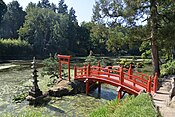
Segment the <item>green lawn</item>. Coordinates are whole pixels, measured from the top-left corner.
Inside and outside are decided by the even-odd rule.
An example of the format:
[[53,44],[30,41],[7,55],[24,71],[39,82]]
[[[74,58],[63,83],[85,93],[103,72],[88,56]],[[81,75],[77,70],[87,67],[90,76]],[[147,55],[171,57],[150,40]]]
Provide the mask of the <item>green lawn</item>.
[[106,105],[102,105],[104,106],[100,107],[94,111],[90,114],[90,117],[160,117],[162,116],[158,114],[153,105],[153,103],[150,96],[147,94],[142,94],[136,97],[132,96],[128,96],[120,102],[119,103],[117,99],[111,101]]

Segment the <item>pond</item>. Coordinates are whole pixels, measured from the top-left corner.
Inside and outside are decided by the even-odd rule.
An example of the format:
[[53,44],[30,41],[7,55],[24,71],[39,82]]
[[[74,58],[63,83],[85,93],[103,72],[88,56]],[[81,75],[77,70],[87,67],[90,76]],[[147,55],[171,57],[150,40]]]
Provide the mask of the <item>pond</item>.
[[[17,66],[8,69],[2,70],[0,70],[0,115],[8,114],[10,113],[14,116],[27,111],[38,111],[42,113],[43,115],[53,117],[83,117],[87,116],[91,112],[99,106],[104,104],[108,102],[108,101],[116,98],[118,93],[114,90],[117,88],[107,85],[102,85],[101,95],[101,99],[97,98],[98,96],[98,91],[96,90],[89,93],[89,97],[84,94],[78,94],[73,96],[53,97],[50,102],[46,105],[41,107],[37,107],[35,108],[32,106],[28,106],[28,102],[25,100],[20,103],[15,103],[13,100],[14,96],[28,92],[30,89],[32,84],[31,81],[32,80],[31,73],[30,65],[19,62],[12,63]],[[40,89],[44,92],[44,91],[48,90],[47,84],[49,80],[47,77],[43,77],[40,75],[42,70],[42,68],[38,68],[39,81],[39,85]],[[7,63],[9,64],[0,64],[0,66],[6,66],[11,65],[11,63]]]

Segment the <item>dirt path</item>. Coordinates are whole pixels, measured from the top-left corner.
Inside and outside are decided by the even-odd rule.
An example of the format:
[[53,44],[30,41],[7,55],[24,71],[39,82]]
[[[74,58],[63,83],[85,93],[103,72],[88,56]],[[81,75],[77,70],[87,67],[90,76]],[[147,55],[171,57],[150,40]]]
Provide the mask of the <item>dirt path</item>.
[[5,66],[0,66],[0,70],[6,69],[18,66],[16,65],[3,65]]
[[156,106],[158,106],[160,112],[163,117],[175,117],[175,108],[168,107],[170,106],[168,104],[169,100],[169,91],[171,87],[171,80],[172,79],[169,78],[165,79],[162,83],[162,85],[155,95],[153,96],[153,100]]

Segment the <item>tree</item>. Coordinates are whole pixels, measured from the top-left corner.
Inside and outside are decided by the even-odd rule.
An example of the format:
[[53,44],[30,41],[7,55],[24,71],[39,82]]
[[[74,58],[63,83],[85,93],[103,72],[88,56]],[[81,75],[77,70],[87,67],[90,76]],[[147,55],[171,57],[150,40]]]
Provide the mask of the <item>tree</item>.
[[30,2],[27,6],[25,10],[27,11],[25,12],[28,12],[32,9],[37,7],[36,3],[34,3]]
[[166,6],[166,9],[162,9],[161,11],[163,12],[159,13],[159,17],[161,17],[161,20],[158,22],[162,22],[160,23],[162,24],[158,32],[159,38],[161,40],[159,46],[163,48],[161,49],[165,52],[162,52],[166,58],[167,59],[175,59],[175,42],[174,44],[175,36],[175,20],[172,19],[175,19],[175,4],[173,4],[169,2],[162,2],[163,5]]
[[69,7],[64,3],[64,0],[60,0],[60,3],[59,1],[57,12],[63,14],[67,14],[68,12],[67,8]]
[[7,9],[7,7],[5,3],[4,4],[3,0],[0,0],[0,24],[3,18],[3,14],[4,15]]
[[41,57],[48,56],[50,52],[51,53],[53,54],[57,52],[65,52],[66,50],[67,40],[64,35],[65,35],[67,28],[67,26],[68,16],[63,16],[65,15],[58,14],[53,11],[49,9],[45,9],[36,7],[37,8],[31,8],[31,9],[27,11],[26,19],[23,27],[19,29],[19,35],[21,39],[24,39],[28,41],[31,45],[33,49],[33,53],[36,55],[43,56]]
[[69,11],[69,18],[71,22],[73,22],[77,23],[77,19],[76,18],[77,16],[75,15],[75,11],[72,6],[71,9]]
[[95,6],[93,10],[93,21],[98,22],[102,22],[107,24],[112,27],[114,27],[117,25],[121,24],[128,27],[137,27],[142,22],[148,21],[147,22],[149,34],[149,37],[144,37],[148,40],[150,40],[151,45],[152,59],[153,63],[154,73],[157,72],[159,76],[160,72],[159,63],[158,45],[157,40],[158,42],[158,35],[159,25],[161,25],[160,19],[164,18],[163,17],[159,17],[167,14],[162,14],[162,11],[167,8],[168,4],[174,4],[174,1],[172,0],[167,0],[165,5],[164,2],[160,0],[148,0],[150,1],[142,0],[133,1],[127,0],[120,0],[114,1],[116,0],[111,1],[107,0],[100,0],[98,1],[97,1]]
[[93,45],[93,50],[92,48],[93,52],[100,54],[102,53],[105,54],[106,52],[106,45],[107,43],[109,30],[108,29],[105,25],[101,24],[92,24],[91,30],[90,31],[90,35],[91,41]]
[[55,12],[56,12],[57,8],[56,4],[52,3],[51,6],[51,8],[49,8]]
[[49,0],[41,0],[41,2],[39,1],[37,5],[38,7],[43,8],[50,8],[51,6]]
[[27,12],[23,11],[22,7],[20,7],[20,5],[17,1],[13,1],[7,5],[7,12],[6,12],[2,21],[2,25],[0,29],[1,34],[0,35],[1,38],[18,38],[18,34],[17,30],[19,30],[19,28],[23,25],[25,18],[26,13]]

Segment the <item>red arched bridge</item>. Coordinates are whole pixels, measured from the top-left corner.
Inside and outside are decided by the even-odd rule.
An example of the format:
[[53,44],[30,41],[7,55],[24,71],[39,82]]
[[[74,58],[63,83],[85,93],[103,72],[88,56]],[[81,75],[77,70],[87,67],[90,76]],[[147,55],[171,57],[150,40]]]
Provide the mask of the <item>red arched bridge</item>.
[[[127,69],[128,68],[124,68],[121,66],[110,66],[103,68],[100,65],[100,61],[97,66],[91,66],[89,63],[87,66],[79,67],[74,66],[74,80],[83,80],[86,84],[86,94],[88,94],[89,89],[91,85],[90,84],[98,82],[99,89],[99,93],[100,91],[101,83],[104,83],[112,85],[117,87],[118,95],[118,99],[122,98],[122,92],[126,92],[130,94],[137,95],[142,91],[145,90],[145,91],[150,93],[153,94],[156,92],[157,88],[157,85],[158,77],[156,73],[154,77],[152,77],[147,75],[136,71],[132,70],[132,65]],[[69,76],[69,81],[70,79],[70,74]],[[71,61],[69,60],[68,60],[69,62]],[[70,66],[69,69],[70,71]],[[60,58],[60,55],[59,56]]]

